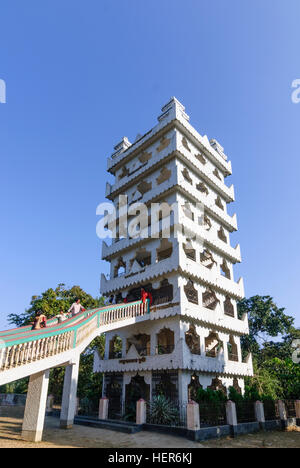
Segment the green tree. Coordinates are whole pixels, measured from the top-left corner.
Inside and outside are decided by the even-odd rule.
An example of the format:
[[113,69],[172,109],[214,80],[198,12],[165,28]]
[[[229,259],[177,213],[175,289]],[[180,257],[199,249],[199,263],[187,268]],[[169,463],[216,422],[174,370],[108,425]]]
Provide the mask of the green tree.
[[[32,296],[30,307],[20,314],[9,314],[9,323],[18,326],[23,326],[31,323],[37,311],[40,310],[49,318],[56,316],[62,311],[66,312],[70,307],[76,298],[80,298],[81,304],[87,309],[96,308],[104,305],[104,300],[102,297],[94,298],[83,290],[78,286],[67,289],[65,284],[59,284],[55,289],[49,288],[39,296]],[[98,400],[101,394],[102,382],[102,375],[93,373],[93,353],[96,349],[102,358],[104,354],[104,347],[105,339],[103,334],[94,340],[81,356],[79,373],[78,390],[78,395],[80,399],[86,397],[92,402]],[[53,394],[57,403],[61,401],[65,368],[59,367],[51,370],[49,382],[49,393]],[[1,392],[26,393],[28,386],[28,379],[21,380],[0,388]]]
[[58,285],[56,289],[50,288],[38,296],[32,296],[30,306],[24,313],[18,314],[9,314],[8,319],[9,323],[18,326],[26,325],[32,322],[37,311],[41,311],[49,318],[56,316],[62,311],[66,312],[69,309],[76,298],[80,299],[82,305],[87,309],[96,308],[104,304],[103,298],[94,298],[83,290],[78,286],[74,286],[68,290],[63,283]]
[[294,318],[285,314],[285,308],[279,308],[275,303],[272,297],[268,296],[260,296],[256,295],[247,299],[246,298],[238,302],[238,314],[240,319],[245,313],[248,315],[249,327],[249,335],[245,335],[242,339],[241,342],[244,354],[252,351],[253,356],[260,362],[263,357],[262,348],[268,348],[270,345],[270,338],[273,338],[290,334],[293,329]]

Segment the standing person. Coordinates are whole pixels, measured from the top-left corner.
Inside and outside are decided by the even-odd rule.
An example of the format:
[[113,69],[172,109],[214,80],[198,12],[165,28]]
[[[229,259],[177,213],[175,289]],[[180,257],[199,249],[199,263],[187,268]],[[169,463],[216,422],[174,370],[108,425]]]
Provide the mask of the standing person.
[[46,327],[47,319],[45,315],[40,311],[37,311],[35,317],[32,327],[32,330],[38,330]]
[[80,304],[80,299],[77,298],[70,308],[69,307],[68,313],[71,313],[71,316],[74,316],[81,312],[85,311],[84,307]]
[[142,288],[141,289],[141,299],[143,304],[148,304],[147,308],[148,310],[149,313],[150,311],[150,307],[152,304],[153,300],[152,295],[151,293],[146,291]]

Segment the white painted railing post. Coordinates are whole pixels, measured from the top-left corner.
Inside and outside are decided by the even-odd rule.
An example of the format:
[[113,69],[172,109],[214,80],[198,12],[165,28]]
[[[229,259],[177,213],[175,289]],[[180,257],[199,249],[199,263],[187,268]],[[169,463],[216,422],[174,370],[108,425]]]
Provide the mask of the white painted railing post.
[[43,432],[46,409],[47,396],[49,381],[49,370],[48,370],[30,376],[23,422],[22,429],[22,439],[29,441],[38,442],[42,440],[42,436]]
[[236,406],[234,402],[230,400],[226,402],[226,410],[227,424],[231,426],[236,426],[237,424],[237,419]]
[[265,422],[264,407],[262,402],[260,401],[256,401],[255,404],[255,413],[256,419],[259,424],[264,424]]
[[146,401],[143,399],[141,399],[137,401],[136,406],[136,424],[140,424],[139,425],[147,423],[146,422]]
[[108,419],[108,411],[109,399],[106,397],[102,397],[99,402],[99,410],[98,419],[104,419],[104,420]]
[[295,403],[296,420],[297,427],[298,426],[300,426],[300,400],[296,400]]
[[278,402],[278,407],[280,419],[283,421],[287,420],[287,413],[284,401],[280,400]]
[[193,431],[199,430],[200,428],[200,421],[199,404],[192,400],[190,400],[187,405],[187,429]]

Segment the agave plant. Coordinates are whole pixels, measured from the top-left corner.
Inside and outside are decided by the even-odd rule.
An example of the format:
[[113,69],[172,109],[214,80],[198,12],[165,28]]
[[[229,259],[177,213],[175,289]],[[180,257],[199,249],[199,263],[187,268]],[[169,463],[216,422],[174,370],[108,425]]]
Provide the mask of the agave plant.
[[174,425],[179,422],[179,413],[178,409],[174,407],[171,401],[163,395],[156,395],[153,399],[149,406],[150,416],[151,423],[155,424],[168,425]]

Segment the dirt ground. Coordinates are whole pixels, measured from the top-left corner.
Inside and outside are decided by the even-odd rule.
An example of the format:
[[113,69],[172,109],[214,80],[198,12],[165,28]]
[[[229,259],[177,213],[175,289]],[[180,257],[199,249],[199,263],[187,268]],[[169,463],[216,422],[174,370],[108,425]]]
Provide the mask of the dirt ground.
[[253,448],[300,448],[300,432],[299,428],[288,432],[269,432],[265,433],[251,434],[233,439],[228,438],[203,442],[193,442],[181,437],[177,437],[165,434],[160,434],[143,431],[132,435],[120,433],[104,429],[93,428],[76,425],[71,430],[63,430],[59,429],[59,419],[51,417],[47,418],[44,433],[43,442],[37,443],[32,443],[21,441],[21,430],[22,420],[5,417],[0,417],[0,448],[139,448],[143,447],[152,448],[236,448],[246,447]]

